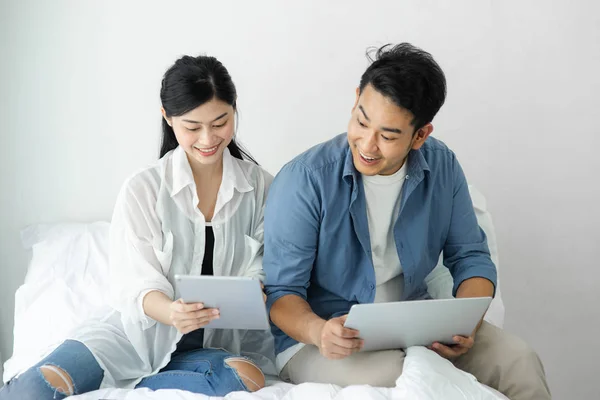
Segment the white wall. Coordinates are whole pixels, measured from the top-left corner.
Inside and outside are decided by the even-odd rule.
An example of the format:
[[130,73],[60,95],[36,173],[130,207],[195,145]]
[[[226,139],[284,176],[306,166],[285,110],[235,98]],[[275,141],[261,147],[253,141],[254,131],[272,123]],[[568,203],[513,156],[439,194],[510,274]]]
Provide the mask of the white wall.
[[159,86],[162,73],[179,55],[205,53],[217,56],[228,67],[238,87],[241,116],[240,137],[259,161],[273,173],[298,152],[345,130],[357,83],[367,63],[363,53],[367,46],[407,40],[432,52],[447,73],[450,95],[435,122],[436,134],[456,151],[471,182],[487,196],[499,237],[507,328],[528,340],[543,358],[555,399],[597,399],[600,345],[597,249],[600,243],[599,178],[599,131],[596,121],[600,83],[600,5],[593,1],[370,1],[237,2],[197,1],[47,1],[1,2],[0,17],[0,191],[0,350],[6,359],[11,354],[13,293],[24,278],[27,258],[19,246],[19,230],[30,223],[108,219],[119,185],[129,173],[157,158],[159,138]]

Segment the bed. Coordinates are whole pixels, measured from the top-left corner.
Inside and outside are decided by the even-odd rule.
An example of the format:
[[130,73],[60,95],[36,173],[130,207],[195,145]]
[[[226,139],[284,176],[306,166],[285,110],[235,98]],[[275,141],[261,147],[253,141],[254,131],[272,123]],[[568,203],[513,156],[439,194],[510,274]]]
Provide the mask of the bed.
[[[109,223],[105,222],[81,223],[40,224],[28,227],[21,232],[23,247],[31,250],[32,256],[24,283],[15,293],[15,317],[13,355],[4,365],[4,382],[33,365],[50,352],[81,324],[90,317],[104,315],[107,309],[108,265],[108,241]],[[224,398],[231,399],[267,399],[271,400],[318,399],[396,399],[495,400],[507,398],[497,392],[477,382],[473,376],[457,369],[449,362],[423,347],[408,348],[403,373],[396,382],[396,388],[381,388],[366,386],[353,386],[342,388],[332,385],[310,383],[295,385],[283,382],[273,375],[267,376],[267,387],[255,393],[234,392]],[[152,399],[173,400],[204,400],[210,397],[177,390],[162,390],[154,392],[146,389],[128,390],[107,388],[71,398],[81,400],[117,399],[132,400]],[[474,187],[469,186],[479,224],[487,235],[492,259],[499,266],[495,234],[491,218],[484,198]],[[436,298],[451,298],[452,278],[441,262],[427,279],[429,292]],[[499,285],[496,296],[485,317],[488,322],[502,328],[504,320],[504,309]],[[63,312],[60,318],[55,317],[57,308]]]

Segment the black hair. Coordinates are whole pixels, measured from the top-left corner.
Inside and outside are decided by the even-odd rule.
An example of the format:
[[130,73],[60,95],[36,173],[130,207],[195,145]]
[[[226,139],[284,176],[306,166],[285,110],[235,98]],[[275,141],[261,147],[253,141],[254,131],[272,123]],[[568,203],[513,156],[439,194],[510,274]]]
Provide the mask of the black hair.
[[[161,102],[167,117],[180,116],[213,99],[218,99],[232,106],[237,114],[236,102],[237,98],[236,88],[228,71],[216,58],[208,56],[183,56],[170,67],[163,76],[160,94]],[[160,152],[160,158],[178,146],[175,134],[171,126],[162,117],[162,130],[163,134]],[[234,137],[227,147],[232,156],[242,160],[245,159],[257,163],[248,152],[241,148]]]
[[[367,51],[367,57],[372,63],[362,75],[359,88],[360,94],[369,83],[377,91],[386,97],[390,98],[396,105],[409,111],[415,116],[411,123],[415,128],[415,133],[426,124],[431,122],[445,101],[446,93],[446,81],[443,71],[430,54],[408,43],[401,43],[397,45],[386,44],[378,49],[372,48]],[[375,50],[375,58],[370,56]]]

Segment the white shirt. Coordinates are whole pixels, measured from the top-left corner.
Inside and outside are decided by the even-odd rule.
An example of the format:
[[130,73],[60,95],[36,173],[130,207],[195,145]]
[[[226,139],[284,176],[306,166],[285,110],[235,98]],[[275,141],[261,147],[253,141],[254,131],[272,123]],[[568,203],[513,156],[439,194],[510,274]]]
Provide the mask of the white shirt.
[[[200,275],[204,254],[206,221],[198,207],[198,196],[191,168],[184,151],[179,147],[164,156],[154,165],[139,172],[125,182],[118,197],[111,224],[110,243],[111,304],[115,311],[101,321],[96,321],[79,330],[72,338],[81,341],[88,346],[106,373],[101,387],[133,388],[142,378],[156,373],[167,364],[182,335],[173,327],[157,322],[145,314],[142,305],[143,297],[150,291],[158,289],[174,300],[174,274]],[[262,269],[264,203],[272,176],[255,164],[232,157],[226,148],[223,157],[223,178],[218,194],[212,224],[215,237],[213,261],[214,275],[264,277]],[[269,331],[205,330],[204,347],[224,348],[234,353],[241,353],[251,358],[268,373],[272,371],[273,341]]]
[[404,285],[401,265],[394,238],[394,226],[398,218],[403,185],[406,179],[407,169],[407,162],[394,174],[386,176],[379,175],[371,176],[362,175],[367,207],[367,214],[372,255],[377,287],[374,302],[385,302],[400,301]]
[[[374,302],[388,302],[400,300],[404,284],[402,270],[393,235],[394,225],[398,217],[403,184],[406,179],[407,171],[407,162],[405,161],[403,166],[393,175],[385,176],[380,175],[372,176],[362,175],[367,207],[367,213],[373,262],[376,278],[376,293]],[[291,358],[304,347],[305,343],[297,343],[276,356],[276,368],[280,372]]]

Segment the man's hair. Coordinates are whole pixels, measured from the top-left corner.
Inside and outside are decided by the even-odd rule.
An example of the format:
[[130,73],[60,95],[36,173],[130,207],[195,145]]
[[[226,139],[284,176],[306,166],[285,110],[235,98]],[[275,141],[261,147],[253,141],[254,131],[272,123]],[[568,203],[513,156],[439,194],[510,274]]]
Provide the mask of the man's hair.
[[[411,112],[415,116],[411,122],[416,131],[431,122],[445,101],[446,93],[446,81],[443,71],[430,54],[408,43],[403,43],[396,45],[387,44],[377,49],[367,50],[367,56],[372,63],[362,75],[359,88],[360,94],[369,83],[375,90],[392,100],[396,105]],[[375,52],[374,58],[370,55]]]

